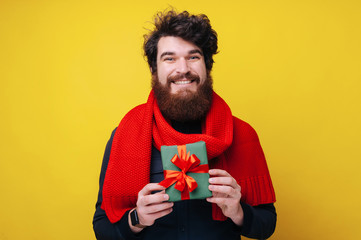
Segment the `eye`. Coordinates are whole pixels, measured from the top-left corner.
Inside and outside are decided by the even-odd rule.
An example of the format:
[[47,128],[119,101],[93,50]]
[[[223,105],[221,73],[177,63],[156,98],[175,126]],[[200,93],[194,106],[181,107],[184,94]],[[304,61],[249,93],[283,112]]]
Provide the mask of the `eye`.
[[190,55],[189,60],[196,60],[200,59],[200,57],[196,55],[192,56],[191,57]]
[[174,58],[172,57],[167,57],[162,60],[168,62],[174,61]]

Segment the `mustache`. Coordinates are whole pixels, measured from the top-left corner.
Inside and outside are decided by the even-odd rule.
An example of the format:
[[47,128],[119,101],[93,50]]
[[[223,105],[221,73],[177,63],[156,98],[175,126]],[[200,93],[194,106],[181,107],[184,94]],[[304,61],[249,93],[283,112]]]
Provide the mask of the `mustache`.
[[188,72],[184,74],[179,74],[171,76],[168,76],[167,81],[168,85],[172,84],[170,83],[172,82],[180,80],[185,79],[193,81],[196,81],[198,84],[200,81],[200,77],[196,74],[190,73],[192,72]]

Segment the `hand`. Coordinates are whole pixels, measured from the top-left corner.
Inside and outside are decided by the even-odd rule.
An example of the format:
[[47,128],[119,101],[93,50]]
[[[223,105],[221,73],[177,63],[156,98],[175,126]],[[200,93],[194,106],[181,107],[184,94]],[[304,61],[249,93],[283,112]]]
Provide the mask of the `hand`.
[[[136,205],[138,215],[140,224],[145,226],[149,226],[153,225],[155,220],[164,216],[172,212],[173,202],[164,202],[169,199],[169,195],[165,193],[165,187],[161,186],[156,183],[148,183],[138,194],[138,199]],[[136,233],[141,231],[141,228],[134,227],[131,223],[130,217],[129,215],[128,219],[131,230]],[[154,194],[151,193],[154,191],[161,191]]]
[[212,176],[209,179],[209,190],[213,192],[213,196],[207,199],[208,202],[215,203],[220,207],[222,211],[225,216],[231,218],[234,223],[239,226],[243,225],[243,221],[244,215],[243,210],[240,204],[241,194],[241,188],[236,181],[227,171],[219,169],[211,169],[208,173]]

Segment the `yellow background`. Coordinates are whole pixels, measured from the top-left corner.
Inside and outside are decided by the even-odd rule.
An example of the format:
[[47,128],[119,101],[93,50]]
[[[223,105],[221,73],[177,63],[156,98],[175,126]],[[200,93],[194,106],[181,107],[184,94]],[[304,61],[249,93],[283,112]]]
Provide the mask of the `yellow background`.
[[98,189],[98,178],[104,149],[111,132],[126,112],[136,105],[145,102],[150,89],[150,74],[146,63],[142,56],[142,35],[152,26],[149,22],[155,12],[171,5],[180,10],[188,9],[192,13],[207,13],[219,36],[219,53],[215,58],[213,73],[215,89],[229,104],[234,114],[250,123],[258,133],[267,158],[277,196],[278,225],[272,239],[361,239],[361,191],[360,97],[361,63],[361,4],[360,0],[326,1],[317,0],[295,1],[284,0],[266,1],[202,1],[189,0],[179,1],[40,1],[0,0],[0,7],[0,159],[0,239],[95,239],[91,225]]

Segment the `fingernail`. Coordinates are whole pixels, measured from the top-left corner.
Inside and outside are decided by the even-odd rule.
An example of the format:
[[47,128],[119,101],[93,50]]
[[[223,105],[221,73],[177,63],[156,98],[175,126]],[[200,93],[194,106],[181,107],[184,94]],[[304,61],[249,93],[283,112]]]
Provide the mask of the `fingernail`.
[[209,182],[212,183],[214,182],[214,179],[213,178],[209,178]]
[[165,200],[168,200],[169,199],[169,195],[165,194],[164,197]]

